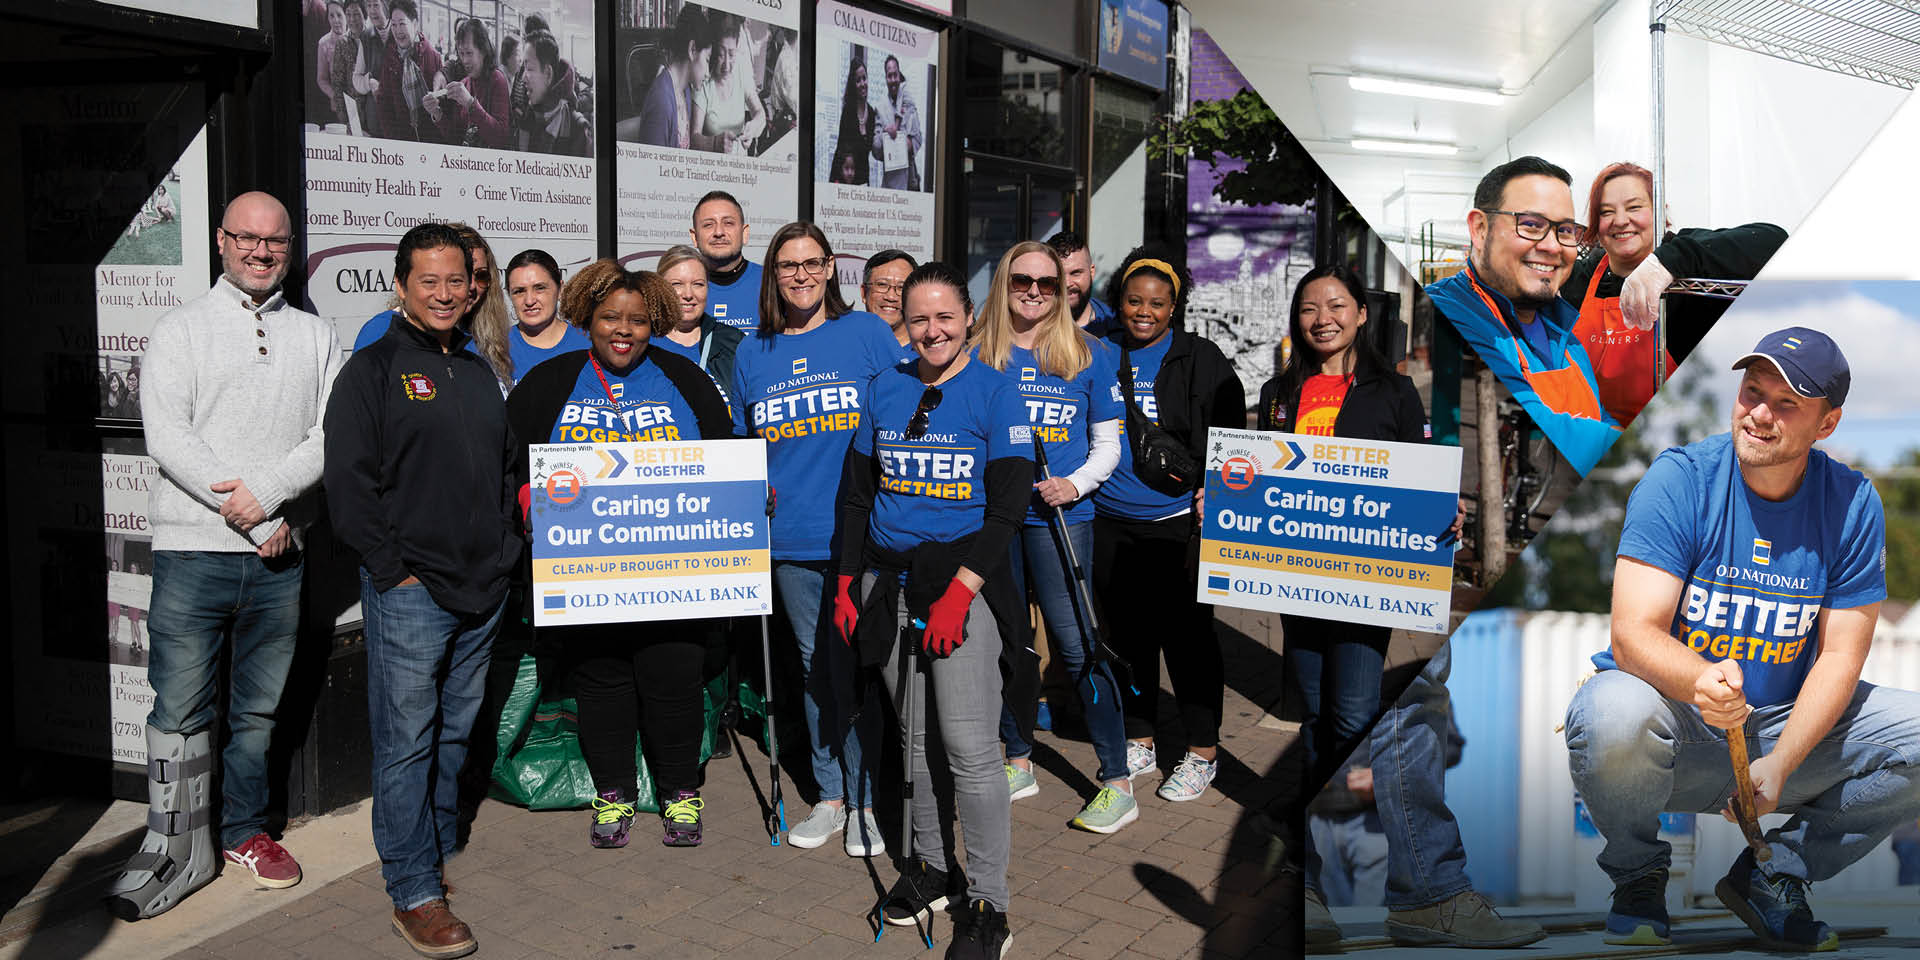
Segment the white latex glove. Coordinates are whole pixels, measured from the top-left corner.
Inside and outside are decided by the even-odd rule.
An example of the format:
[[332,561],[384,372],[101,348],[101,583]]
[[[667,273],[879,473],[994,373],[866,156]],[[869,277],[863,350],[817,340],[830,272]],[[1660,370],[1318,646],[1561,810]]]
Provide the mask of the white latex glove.
[[1620,297],[1623,319],[1629,326],[1642,331],[1654,329],[1659,315],[1660,299],[1674,280],[1673,276],[1654,255],[1650,254],[1623,282]]

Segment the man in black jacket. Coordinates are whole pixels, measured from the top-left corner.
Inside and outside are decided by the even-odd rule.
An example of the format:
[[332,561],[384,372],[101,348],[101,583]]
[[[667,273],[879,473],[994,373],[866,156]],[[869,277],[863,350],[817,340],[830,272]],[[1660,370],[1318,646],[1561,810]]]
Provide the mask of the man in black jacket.
[[327,406],[324,482],[336,533],[361,555],[361,595],[368,650],[369,717],[373,748],[373,831],[397,929],[417,952],[434,957],[462,956],[476,947],[472,933],[446,907],[442,868],[456,841],[456,778],[465,760],[511,575],[523,546],[511,477],[514,445],[498,383],[481,359],[464,348],[468,336],[456,326],[471,284],[469,252],[459,234],[442,224],[421,224],[402,237],[396,257],[395,285],[402,302],[385,337],[350,357]]

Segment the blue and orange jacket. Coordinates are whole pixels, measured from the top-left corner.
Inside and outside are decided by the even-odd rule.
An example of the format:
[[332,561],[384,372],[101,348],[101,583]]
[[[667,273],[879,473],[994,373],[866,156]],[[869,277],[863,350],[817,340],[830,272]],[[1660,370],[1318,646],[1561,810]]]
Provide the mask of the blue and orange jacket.
[[1557,296],[1535,313],[1535,322],[1546,324],[1551,356],[1541,357],[1516,331],[1512,301],[1480,280],[1470,263],[1467,269],[1425,287],[1428,296],[1480,358],[1494,372],[1570,464],[1584,476],[1620,436],[1621,428],[1600,403],[1598,381],[1586,351],[1572,335],[1578,311]]

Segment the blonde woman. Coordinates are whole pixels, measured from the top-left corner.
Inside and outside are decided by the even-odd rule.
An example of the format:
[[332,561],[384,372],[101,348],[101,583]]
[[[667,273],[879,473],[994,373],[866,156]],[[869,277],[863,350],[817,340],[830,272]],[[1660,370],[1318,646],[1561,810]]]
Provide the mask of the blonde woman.
[[[1078,828],[1111,834],[1138,818],[1132,794],[1120,694],[1110,669],[1090,655],[1095,632],[1088,611],[1081,609],[1067,556],[1092,557],[1092,494],[1119,462],[1121,405],[1113,350],[1082,331],[1074,322],[1065,294],[1063,261],[1047,244],[1029,241],[1015,245],[1001,258],[971,340],[978,360],[1008,375],[1023,398],[1035,441],[1044,447],[1052,479],[1037,474],[1021,531],[1011,550],[1014,581],[1037,597],[1049,639],[1077,689],[1099,763],[1100,790],[1072,822]],[[1001,723],[1010,796],[1017,800],[1039,792],[1032,768],[1030,739],[1040,679],[1032,669],[1021,669],[1009,683]],[[1064,523],[1058,532],[1048,525],[1057,508]]]
[[696,363],[720,384],[732,383],[735,356],[746,334],[739,329],[720,323],[707,313],[708,275],[705,261],[697,249],[689,245],[677,245],[668,249],[659,259],[657,270],[673,291],[675,312],[673,325],[658,342],[660,347],[679,353]]

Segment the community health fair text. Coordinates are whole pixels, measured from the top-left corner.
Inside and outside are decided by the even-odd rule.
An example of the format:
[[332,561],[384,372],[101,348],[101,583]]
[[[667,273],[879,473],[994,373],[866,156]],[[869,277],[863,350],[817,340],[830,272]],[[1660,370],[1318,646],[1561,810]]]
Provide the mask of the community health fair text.
[[533,489],[531,510],[536,625],[553,625],[715,617],[764,614],[771,608],[765,445],[761,440],[535,445],[530,449]]
[[1450,609],[1453,546],[1446,533],[1455,516],[1460,457],[1459,448],[1218,429],[1210,430],[1198,597],[1204,602],[1432,632],[1445,632]]

